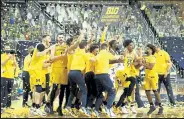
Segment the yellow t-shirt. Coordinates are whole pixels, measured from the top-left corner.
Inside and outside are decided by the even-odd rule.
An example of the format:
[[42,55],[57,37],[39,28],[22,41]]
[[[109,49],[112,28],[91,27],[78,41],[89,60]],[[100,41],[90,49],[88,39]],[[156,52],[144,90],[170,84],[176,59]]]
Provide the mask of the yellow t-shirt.
[[[149,69],[145,69],[145,77],[157,76],[156,65],[154,65],[154,66],[151,70]],[[146,63],[154,63],[155,64],[156,63],[156,59],[154,55],[150,55],[150,56],[145,57],[146,61]]]
[[73,57],[74,61],[73,59],[71,65],[70,69],[73,70],[80,70],[81,72],[85,72],[84,71],[86,67],[86,62],[88,61],[88,57],[86,51],[85,53],[85,49],[78,49],[80,48],[76,49],[74,54]]
[[[88,72],[94,72],[95,68],[95,63],[90,61],[89,59],[86,64],[86,72],[85,70],[86,74]],[[95,55],[91,53],[87,53],[87,54],[89,58],[88,59],[92,58],[90,57],[95,57]]]
[[114,56],[109,52],[105,50],[101,50],[97,56],[96,57],[97,62],[96,60],[95,64],[95,74],[108,74],[109,70],[109,60],[113,60],[114,58]]
[[170,57],[168,53],[163,50],[160,50],[157,54],[157,51],[154,55],[156,58],[156,65],[155,63],[156,67],[156,70],[158,74],[165,74],[167,71],[167,66],[168,68],[167,61],[170,60]]
[[24,71],[28,71],[29,70],[29,66],[31,61],[31,55],[29,54],[25,57],[24,61],[24,65],[23,69]]
[[[15,62],[11,59],[9,60],[8,60],[6,64],[3,66],[1,68],[2,74],[1,72],[1,77],[13,79],[15,75],[15,70],[16,66],[12,63]],[[3,54],[1,54],[1,62],[5,61],[8,57],[9,56],[5,53]]]

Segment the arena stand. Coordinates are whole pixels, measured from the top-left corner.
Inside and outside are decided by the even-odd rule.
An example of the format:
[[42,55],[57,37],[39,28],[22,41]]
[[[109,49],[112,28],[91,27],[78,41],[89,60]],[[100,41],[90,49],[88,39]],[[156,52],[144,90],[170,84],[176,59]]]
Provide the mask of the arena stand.
[[184,15],[183,8],[184,4],[182,1],[179,5],[177,4],[165,4],[161,3],[145,2],[140,2],[141,6],[143,7],[145,6],[144,10],[148,17],[150,21],[158,33],[159,35],[159,37],[179,37],[183,34],[184,28]]

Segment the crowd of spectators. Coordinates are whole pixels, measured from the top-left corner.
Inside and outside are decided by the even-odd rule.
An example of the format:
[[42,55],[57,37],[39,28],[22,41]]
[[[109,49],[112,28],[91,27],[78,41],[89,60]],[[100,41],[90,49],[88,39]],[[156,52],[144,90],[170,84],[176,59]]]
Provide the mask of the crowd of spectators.
[[161,4],[147,3],[143,3],[146,7],[145,11],[148,16],[150,21],[151,21],[152,25],[153,26],[154,26],[156,30],[159,34],[160,37],[180,37],[183,33],[184,35],[184,13],[183,9],[184,7],[184,3],[180,2],[182,3],[174,4]]

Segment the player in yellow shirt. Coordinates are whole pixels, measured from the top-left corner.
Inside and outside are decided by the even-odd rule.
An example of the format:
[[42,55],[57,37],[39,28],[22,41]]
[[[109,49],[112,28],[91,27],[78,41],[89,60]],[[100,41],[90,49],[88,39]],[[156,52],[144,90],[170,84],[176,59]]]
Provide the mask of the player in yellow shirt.
[[[68,69],[67,75],[69,74],[71,66],[72,60],[73,62],[73,58],[75,51],[75,50],[78,46],[80,42],[80,38],[81,36],[76,35],[71,38],[67,39],[66,43],[70,48],[67,53],[67,71]],[[78,109],[80,105],[79,104],[80,99],[79,99],[78,95],[79,89],[78,87],[74,87],[73,89],[72,87],[73,92],[75,92],[74,97],[75,95],[75,101],[72,102],[74,102],[72,109],[73,116],[77,116],[76,109]],[[68,83],[68,86],[66,92],[67,92],[69,91],[69,93],[66,93],[69,95],[70,93],[70,88],[69,90],[70,85],[70,83]],[[64,110],[65,109],[68,101],[68,97],[67,100],[64,106]],[[73,41],[78,40],[75,42]],[[73,108],[74,107],[76,108]]]
[[[99,116],[99,114],[98,112],[104,98],[103,93],[105,91],[109,92],[108,93],[107,98],[107,105],[105,107],[105,113],[110,117],[114,117],[115,115],[112,111],[112,109],[111,109],[115,96],[115,89],[113,85],[113,83],[109,76],[108,71],[109,73],[109,64],[118,60],[108,51],[108,45],[104,43],[100,46],[101,49],[99,53],[96,57],[95,68],[95,78],[97,89],[97,97],[96,101],[95,106],[94,116]],[[121,61],[122,63],[122,60]]]
[[[89,115],[86,110],[87,93],[87,89],[85,83],[85,81],[83,77],[83,72],[85,71],[86,65],[87,60],[88,62],[88,57],[86,53],[87,43],[87,41],[81,41],[78,48],[75,51],[74,56],[73,54],[73,59],[75,59],[76,60],[72,60],[72,61],[69,74],[68,76],[70,84],[70,86],[72,89],[76,89],[77,85],[79,86],[82,96],[81,98],[82,102],[82,106],[79,110],[80,113],[85,115],[88,116],[89,116]],[[74,92],[71,90],[67,105],[66,110],[68,111],[66,112],[71,112],[71,107],[72,101],[74,97]],[[82,33],[81,38],[82,40],[84,37]]]
[[24,90],[23,95],[23,102],[22,106],[25,107],[25,106],[29,107],[29,105],[27,104],[29,93],[31,94],[30,85],[30,79],[29,70],[29,66],[31,62],[31,58],[33,53],[34,47],[30,46],[28,49],[28,54],[25,58],[24,60],[24,64],[22,76],[23,84],[23,92]]
[[46,54],[53,48],[51,47],[46,49],[44,48],[50,46],[50,42],[47,37],[49,35],[44,35],[42,41],[42,43],[40,43],[37,45],[36,46],[33,53],[29,69],[30,77],[30,83],[33,93],[33,97],[32,102],[33,100],[32,106],[30,110],[30,113],[37,115],[45,116],[47,114],[41,110],[40,107],[43,101],[43,98],[45,94],[46,83],[45,70],[47,69],[44,69],[48,67],[52,64],[50,62],[46,60]]
[[11,95],[14,81],[15,75],[15,69],[18,68],[18,64],[16,60],[15,51],[10,49],[10,46],[5,46],[5,53],[1,54],[1,108],[11,108]]
[[[91,113],[91,109],[94,101],[96,99],[97,93],[95,79],[94,80],[95,74],[94,75],[95,69],[95,63],[90,61],[91,60],[88,60],[86,64],[85,75],[85,80],[88,92],[87,97],[87,110],[89,113],[89,114]],[[92,44],[89,48],[89,54],[88,52],[89,59],[91,58],[93,58],[98,54],[99,50],[99,49],[98,45],[94,44]]]
[[149,44],[146,46],[147,50],[146,48],[146,53],[147,55],[143,61],[143,65],[145,69],[145,75],[144,84],[145,92],[147,96],[148,100],[150,104],[150,109],[147,114],[150,115],[154,110],[155,112],[156,108],[153,103],[151,93],[150,91],[153,91],[154,93],[156,102],[159,104],[159,110],[158,114],[163,114],[163,108],[161,104],[160,95],[157,90],[158,88],[158,75],[156,69],[156,59],[154,55],[154,54],[156,50],[155,46],[151,45],[153,44]]
[[[111,80],[112,80],[116,90],[116,94],[118,90],[118,82],[119,81],[115,80],[114,76],[115,78],[115,72],[118,70],[123,68],[123,62],[119,62],[121,63],[111,64],[110,63],[110,67],[109,72]],[[117,41],[117,40],[111,40],[109,43],[109,52],[114,55],[114,57],[118,56],[120,54],[120,50],[118,46],[119,45]],[[112,104],[115,105],[115,102]],[[112,38],[114,39],[116,37]]]
[[[125,46],[125,51],[123,52],[124,58],[124,70],[122,71],[120,71],[124,77],[125,79],[126,77],[125,81],[121,81],[124,82],[125,82],[126,86],[125,85],[124,91],[119,100],[117,104],[116,103],[116,108],[118,108],[121,104],[122,108],[122,112],[124,113],[128,113],[127,109],[126,111],[125,103],[126,105],[125,100],[127,97],[128,102],[132,103],[130,108],[133,113],[136,113],[136,111],[134,107],[132,96],[135,87],[136,79],[137,74],[134,69],[135,69],[135,66],[138,65],[137,60],[137,56],[134,50],[134,45],[132,40],[125,40],[123,44],[124,48]],[[119,76],[118,78],[120,78]],[[128,82],[130,83],[127,83]]]
[[163,83],[164,84],[167,91],[168,97],[170,102],[172,106],[176,105],[175,103],[175,99],[174,97],[172,88],[170,80],[170,75],[169,73],[172,66],[172,63],[169,55],[166,51],[162,50],[161,50],[159,45],[156,46],[156,51],[154,55],[156,58],[156,68],[159,78],[158,87],[159,85],[158,90],[159,93],[160,91],[162,81]]
[[[51,66],[46,67],[48,68],[44,68],[45,75],[46,85],[45,90],[45,94],[43,98],[43,103],[46,104],[44,103],[48,104],[49,99],[50,85],[49,86],[50,82],[50,76]],[[46,42],[43,43],[45,43],[45,47],[46,49],[50,46],[51,40],[51,36],[49,35],[44,35],[43,38],[44,40],[45,38],[45,42],[46,41],[50,44],[46,44]],[[46,53],[45,57],[45,61],[49,63],[51,63],[50,58],[50,51]]]
[[[140,70],[143,69],[142,62],[143,57],[142,56],[142,48],[138,47],[136,51],[137,55],[138,56],[136,62],[138,63],[135,67],[133,64],[132,68],[132,72],[131,70],[132,74],[134,74],[136,78],[136,84],[135,89],[132,94],[132,99],[135,99],[135,100],[137,104],[138,108],[143,108],[144,106],[144,104],[142,100],[139,92],[139,86],[140,88],[139,83]],[[135,98],[134,97],[135,95]]]
[[[59,104],[59,106],[57,110],[58,111],[58,115],[62,116],[63,115],[62,110],[62,103],[64,96],[64,92],[68,84],[67,73],[67,51],[66,53],[67,47],[64,35],[63,34],[59,34],[57,37],[57,42],[54,46],[54,47],[51,51],[51,56],[50,58],[52,62],[52,64],[51,69],[52,67],[51,74],[51,80],[50,80],[52,84],[52,88],[50,96],[50,105],[47,106],[50,106],[50,114],[54,114],[53,109],[53,104],[55,97],[56,92],[59,86],[60,86]],[[68,99],[68,97],[65,98]]]
[[[130,81],[126,81],[126,80],[128,77],[127,73],[126,73],[125,69],[121,69],[123,70],[118,70],[115,75],[115,80],[119,80],[117,81],[121,82],[122,85],[124,89],[124,91],[120,98],[115,107],[115,112],[118,113],[119,113],[120,109],[119,111],[119,106],[121,106],[121,112],[125,114],[126,114],[130,113],[126,110],[125,104],[126,105],[125,99],[127,98],[127,95],[129,88],[131,82]],[[131,70],[131,75],[138,76],[139,74],[139,67],[142,65],[135,67],[133,64]],[[135,92],[133,90],[131,95],[133,98],[134,99]],[[137,112],[133,110],[132,112],[135,113]],[[141,64],[140,62],[139,64]]]

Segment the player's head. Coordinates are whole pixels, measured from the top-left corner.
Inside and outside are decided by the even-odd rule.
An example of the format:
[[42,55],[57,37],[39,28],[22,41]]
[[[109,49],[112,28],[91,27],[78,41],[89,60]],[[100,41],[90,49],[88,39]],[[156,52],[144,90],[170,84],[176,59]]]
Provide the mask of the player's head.
[[65,38],[64,34],[60,33],[61,34],[58,34],[56,39],[57,43],[61,45],[62,44],[66,42],[65,39]]
[[38,44],[37,46],[37,50],[40,52],[44,51],[45,50],[45,46],[42,44]]
[[126,48],[128,48],[126,49],[130,52],[133,51],[134,47],[133,41],[131,40],[126,40],[123,42],[123,46]]
[[92,44],[89,49],[90,53],[94,53],[92,54],[97,55],[99,51],[99,46],[95,44]]
[[84,40],[80,42],[79,47],[81,49],[86,49],[87,47],[87,42],[88,41]]
[[147,44],[146,47],[146,52],[145,53],[149,55],[154,55],[156,51],[156,47],[155,46],[151,44]]
[[42,43],[46,46],[44,47],[49,47],[51,42],[51,38],[50,35],[43,35],[42,38]]
[[113,40],[109,42],[109,44],[110,48],[115,49],[119,48],[118,47],[118,42],[115,40]]
[[107,50],[108,46],[106,43],[105,43],[101,44],[101,45],[100,49],[103,50]]
[[156,51],[158,51],[162,48],[161,47],[159,43],[154,44],[155,48],[156,46]]

